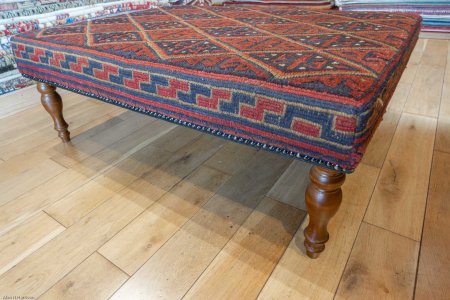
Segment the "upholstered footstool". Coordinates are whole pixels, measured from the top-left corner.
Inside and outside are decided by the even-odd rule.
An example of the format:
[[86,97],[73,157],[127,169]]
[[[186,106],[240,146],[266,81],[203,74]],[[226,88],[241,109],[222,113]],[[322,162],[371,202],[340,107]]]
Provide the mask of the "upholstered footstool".
[[347,173],[352,173],[360,161],[369,141],[381,119],[418,37],[420,18],[414,15],[365,12],[309,11],[293,6],[239,6],[201,7],[177,6],[129,13],[29,33],[13,38],[13,48],[19,70],[24,76],[37,81],[42,103],[54,120],[55,128],[65,143],[70,139],[62,113],[62,102],[55,89],[60,87],[138,112],[238,142],[271,151],[313,164],[310,174],[311,182],[306,192],[306,202],[310,220],[305,232],[306,254],[314,258],[323,250],[328,239],[327,224],[339,207],[342,196],[341,187]]

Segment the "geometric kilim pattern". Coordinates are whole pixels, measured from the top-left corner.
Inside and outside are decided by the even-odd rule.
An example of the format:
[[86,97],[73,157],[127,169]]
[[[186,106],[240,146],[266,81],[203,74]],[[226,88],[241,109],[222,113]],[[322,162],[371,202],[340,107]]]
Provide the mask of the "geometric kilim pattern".
[[395,88],[417,39],[420,26],[420,17],[410,14],[366,12],[310,11],[294,6],[222,6],[218,7],[172,6],[122,14],[59,27],[30,32],[15,37],[12,43],[18,67],[24,76],[46,82],[125,107],[212,133],[334,168],[344,172],[352,172],[358,164]]

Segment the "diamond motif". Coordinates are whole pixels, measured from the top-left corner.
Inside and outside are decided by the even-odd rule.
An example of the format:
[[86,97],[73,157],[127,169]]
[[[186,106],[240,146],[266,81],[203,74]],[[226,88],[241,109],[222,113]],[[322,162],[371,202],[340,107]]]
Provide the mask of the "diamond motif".
[[317,35],[295,36],[290,36],[290,38],[299,42],[317,47],[324,48],[349,48],[372,47],[381,47],[380,44],[365,40],[366,39],[359,38],[344,34],[327,34],[323,35]]
[[95,44],[109,43],[120,42],[133,42],[140,41],[142,40],[138,32],[113,32],[111,33],[100,33],[92,34],[93,40]]
[[159,22],[151,21],[145,21],[139,24],[146,30],[155,30],[168,29],[179,28],[183,28],[186,26],[185,25],[179,22],[175,21],[157,21]]
[[58,27],[54,27],[46,29],[41,33],[41,36],[60,35],[70,34],[81,33],[85,33],[86,31],[86,26],[84,25],[79,25],[77,26]]
[[227,52],[226,50],[208,40],[184,40],[182,41],[165,41],[155,43],[168,55],[181,55],[196,54],[201,55],[214,53]]
[[269,17],[263,16],[265,17],[249,17],[245,16],[247,17],[237,18],[236,19],[238,20],[245,23],[250,24],[282,24],[295,23],[292,21],[280,18]]
[[265,35],[260,32],[252,28],[248,27],[223,27],[221,28],[205,28],[204,31],[213,36],[223,37],[240,36],[246,36]]
[[222,41],[228,44],[241,51],[249,52],[250,51],[265,51],[268,49],[276,49],[280,51],[307,50],[307,48],[290,42],[277,37],[265,36],[250,36],[248,37],[242,37],[224,38]]
[[[313,90],[320,86],[320,90],[337,95],[353,95],[359,99],[373,90],[369,88],[361,91],[357,84],[376,84],[366,79],[359,80],[359,76],[375,78],[387,69],[398,54],[395,49],[403,46],[410,36],[408,30],[414,26],[417,20],[402,14],[384,14],[368,12],[343,13],[334,11],[316,11],[304,10],[300,7],[262,6],[249,8],[244,6],[229,6],[215,7],[174,6],[140,11],[93,20],[84,23],[42,30],[38,33],[40,38],[63,45],[70,45],[93,49],[132,59],[155,62],[211,72],[234,75],[238,74],[252,78],[259,78],[281,84],[287,84]],[[352,80],[347,78],[340,83],[338,78],[343,78],[349,74],[358,79]],[[325,78],[319,85],[320,77],[316,74],[320,74]]]
[[165,40],[185,40],[188,35],[191,39],[202,39],[203,37],[202,35],[195,31],[191,29],[168,29],[166,30],[157,30],[149,31],[147,32],[151,39],[158,41]]
[[363,31],[371,31],[392,30],[392,28],[385,26],[377,24],[373,24],[364,22],[354,21],[349,21],[345,22],[318,22],[317,25],[336,30],[340,30],[348,32],[351,31],[356,31],[354,32]]
[[129,19],[125,16],[119,16],[115,17],[108,17],[104,18],[94,19],[91,21],[91,24],[99,25],[100,24],[118,24],[129,23]]
[[252,57],[286,74],[299,72],[332,70],[337,71],[356,71],[357,69],[347,64],[338,61],[329,57],[310,51],[311,52],[287,53],[257,53],[251,54]]

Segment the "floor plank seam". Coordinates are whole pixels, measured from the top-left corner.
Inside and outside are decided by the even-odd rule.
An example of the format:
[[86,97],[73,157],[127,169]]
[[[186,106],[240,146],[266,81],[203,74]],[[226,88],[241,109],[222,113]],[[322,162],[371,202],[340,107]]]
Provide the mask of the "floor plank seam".
[[44,210],[40,210],[50,218],[59,224],[63,227],[67,229],[68,227],[64,225],[55,218],[53,216],[43,209]]
[[[277,267],[279,263],[285,254],[293,240],[294,240],[297,233],[302,227],[302,225],[307,218],[307,214],[306,212],[304,218],[301,223],[300,221],[297,228],[292,236],[291,240],[289,242],[280,256],[274,265],[274,267],[269,273],[264,283],[261,288],[258,292],[257,297],[256,295],[255,299],[258,299],[261,293],[264,289],[268,281],[271,277],[273,273]],[[305,257],[306,255],[306,253],[303,249],[302,253]],[[300,209],[299,209],[297,210],[304,211]],[[273,200],[273,199],[269,197],[269,198]]]
[[[0,204],[0,208],[1,207],[21,197],[27,193],[28,193],[35,189],[39,187],[39,185],[35,186],[28,190],[22,191],[21,192],[21,193],[8,201],[4,202],[5,203]],[[40,184],[40,185],[44,184],[49,181],[52,180],[58,176],[65,171],[63,170],[60,171],[62,172],[59,172],[53,176],[52,176],[46,180],[41,183]]]
[[[127,273],[121,269],[119,268],[122,272],[123,271],[128,277],[128,279],[126,280],[118,286],[114,292],[112,293],[111,294],[107,299],[108,300],[112,298],[128,281],[133,277],[131,276]],[[101,254],[97,251],[97,254],[98,252],[101,256]],[[106,258],[102,255],[102,258],[103,256],[106,260]],[[117,266],[114,264],[113,264],[113,265]],[[110,261],[109,259],[108,261]]]
[[[34,127],[32,127],[31,132],[27,132],[26,134],[19,136],[15,137],[15,139],[11,140],[10,141],[6,143],[6,145],[13,144],[18,140],[21,138],[25,138],[29,136],[37,133],[42,130],[49,129],[47,128],[52,128],[51,123],[48,123],[48,124],[40,126]],[[78,111],[69,117],[74,118],[79,116],[85,113],[85,111],[78,112]],[[40,118],[43,118],[39,121],[43,121],[49,119],[42,111]],[[72,108],[82,104],[83,103],[76,103],[71,105],[66,105],[69,106],[72,110]],[[69,127],[74,125],[69,121]],[[32,120],[35,121],[37,120]]]
[[[268,192],[267,190],[267,192],[262,194],[256,204],[252,210],[252,212],[250,213],[244,218],[239,226],[234,233],[230,236],[228,240],[214,256],[209,263],[199,275],[192,284],[186,291],[180,299],[184,299],[185,297],[198,281],[211,264],[222,251],[230,242],[237,233],[242,226],[248,219],[256,208],[263,200]],[[287,170],[290,164],[287,164],[286,166],[280,174],[280,177]],[[239,169],[241,170],[246,166],[244,166]],[[273,183],[274,184],[276,183],[276,179]],[[195,215],[199,213],[198,211]]]
[[80,263],[75,266],[70,270],[63,276],[47,289],[40,294],[35,298],[38,299],[44,295],[55,286],[60,282],[65,279],[68,275],[82,264],[95,253],[97,252],[95,251],[94,251],[89,255],[87,255],[85,259],[83,259]]
[[[61,141],[58,139],[54,138],[53,134],[49,140],[49,141],[44,142],[32,147],[33,148],[29,148],[25,151],[13,156],[9,157],[9,159],[12,159],[20,155],[22,155],[26,153],[31,152],[36,149],[39,149],[43,145],[47,143],[52,143],[53,140],[54,142],[53,146],[54,145],[59,145],[57,144]],[[87,120],[86,122],[79,124],[75,127],[71,129],[71,128],[68,129],[73,130],[75,131],[80,128],[92,122],[92,121]],[[107,115],[109,116],[110,112],[109,113],[98,115],[98,120]],[[5,145],[3,146],[8,146],[9,144],[13,144],[17,141],[12,141],[12,142]],[[40,131],[35,131],[28,135],[36,134]],[[64,166],[60,164],[61,166],[66,167]],[[54,160],[50,157],[50,159]]]
[[[411,93],[412,87],[412,83],[408,83],[407,85],[409,86],[407,94],[405,100],[401,106],[400,110],[399,111],[390,109],[389,105],[391,102],[393,95],[391,98],[389,102],[388,106],[386,110],[387,111],[395,113],[399,113],[400,115],[399,120],[401,116],[401,115],[404,111],[404,108]],[[397,86],[398,88],[398,83]],[[398,122],[397,125],[398,127]],[[401,83],[400,81],[399,83]]]
[[[433,119],[437,121],[438,120],[438,116],[432,116],[424,114],[416,113],[407,111],[403,111],[402,113],[402,117],[405,113],[407,115],[423,117]],[[441,96],[440,99],[442,98]]]
[[[433,169],[433,164],[435,157],[435,152],[437,136],[437,133],[439,122],[440,113],[439,112],[436,127],[434,132],[433,151],[432,159],[430,168],[428,176],[428,187],[425,202],[425,207],[422,222],[421,234],[421,238],[419,244],[419,248],[418,255],[416,263],[416,271],[414,283],[413,295],[413,299],[415,299],[416,290],[418,278],[420,258],[421,254],[423,239],[424,229],[425,223],[428,207],[428,203],[430,191],[430,186]],[[440,112],[443,99],[443,87],[445,83],[445,78],[447,70],[448,58],[444,67],[446,71],[445,71],[443,79],[442,86],[441,94],[438,111]]]
[[[102,257],[109,262],[117,269],[126,275],[128,278],[125,282],[131,277],[126,271],[122,269],[112,261],[103,255],[103,254],[98,251],[104,244],[101,246],[96,250],[93,252],[95,253]],[[93,254],[89,255],[92,256],[92,255]],[[118,287],[117,291],[119,289]]]
[[[192,284],[186,291],[180,299],[184,299],[185,297],[189,292],[195,285],[205,272],[208,268],[214,261],[217,257],[219,255],[220,255],[223,250],[233,238],[242,226],[248,219],[250,217],[251,213],[242,221],[242,222],[233,234],[230,236],[228,240],[220,249],[211,259],[207,266],[199,273],[197,277],[193,282]],[[263,200],[265,196],[263,194],[255,207]]]
[[419,243],[421,242],[412,238],[398,233],[388,229],[375,224],[370,223],[364,220],[360,223],[364,223],[366,224],[377,228],[388,232],[400,237],[405,238],[412,241]]
[[[400,123],[400,120],[403,113],[403,111],[398,114],[400,114],[400,117],[399,115],[398,120],[392,135],[389,141],[389,146],[387,150],[384,155],[383,160],[381,167],[376,166],[371,164],[368,164],[363,161],[361,163],[378,169],[380,174],[383,166],[386,161],[387,156],[389,152],[390,147],[394,138],[395,134]],[[366,210],[364,213],[364,218],[365,216]],[[378,183],[378,179],[377,177],[377,181]],[[382,119],[381,123],[383,121]],[[403,110],[403,108],[401,109]],[[406,104],[406,101],[405,102]],[[367,208],[366,209],[367,211]]]
[[307,215],[307,211],[303,209],[296,207],[290,204],[288,204],[280,200],[275,198],[272,196],[268,195],[269,192],[268,191],[265,195],[265,197],[269,198],[270,199],[279,203],[280,203],[290,206],[294,208],[302,211],[306,213]]
[[[188,177],[198,169],[203,166],[205,162],[215,155],[222,147],[219,147],[216,152],[207,157],[205,160],[179,181],[171,188],[163,194],[153,203],[147,207],[133,219],[129,221],[126,225],[109,239],[101,246],[96,250],[103,257],[109,261],[110,261],[98,251],[100,248],[111,240],[117,235],[127,226],[140,216],[145,213],[148,209],[157,203],[175,187],[186,178]],[[131,274],[124,270],[119,267],[113,263],[113,264],[126,274],[129,278],[118,287],[111,295],[108,299],[112,298],[116,292],[120,290],[128,281],[130,279],[162,248],[168,243],[175,234],[182,230],[185,224],[187,223],[202,210],[199,209],[197,212],[187,219],[185,223],[181,226],[163,243],[161,245],[144,263]],[[217,193],[213,193],[208,199],[201,207],[204,207]],[[224,181],[217,189],[217,190],[232,178],[232,174],[229,179]],[[195,141],[200,137],[196,137],[191,142]],[[205,166],[210,168],[215,170],[217,170],[206,165]],[[202,273],[208,268],[206,267]],[[190,290],[190,288],[183,296]],[[225,174],[227,173],[220,171]]]
[[[428,176],[428,186],[427,193],[425,201],[425,206],[422,224],[421,236],[418,256],[417,261],[416,275],[415,279],[413,297],[414,299],[416,287],[419,267],[421,249],[422,245],[424,230],[425,220],[428,207],[428,202],[430,189],[431,177],[433,169],[433,164],[435,157],[436,140],[437,136],[438,122],[434,132],[433,152],[430,169]],[[448,70],[447,68],[448,60],[449,59],[447,59],[444,65],[444,75],[442,79],[442,84],[441,95],[439,105],[438,112],[440,112],[442,104],[443,98],[443,89],[445,82],[445,77]],[[447,53],[450,53],[450,49],[448,49]],[[439,122],[439,118],[440,114],[438,114],[438,120]]]
[[[40,208],[46,213],[45,209],[58,202],[62,200],[66,197],[75,192],[100,176],[104,174],[134,153],[135,152],[131,152],[129,156],[125,156],[126,153],[122,156],[116,161],[111,163],[106,167],[102,169],[90,177],[87,177],[85,182],[79,186],[75,189],[66,193],[57,199],[53,202]],[[21,197],[25,194],[31,192],[35,189],[40,188],[37,186],[16,197],[12,201],[13,201]],[[43,182],[42,185],[49,181],[54,179],[55,177],[60,175],[63,171]],[[61,165],[51,157],[49,159],[54,162],[63,167],[67,170],[72,169]],[[7,230],[8,231],[12,229],[25,221],[26,219],[12,227]],[[84,159],[80,161],[80,163],[91,157],[89,156]],[[142,147],[135,151],[138,151],[147,145],[143,145]],[[7,203],[12,202],[10,201],[0,205],[0,207]],[[122,140],[122,139],[115,141],[118,142]],[[119,193],[123,188],[118,191]],[[128,154],[131,150],[127,152]],[[108,201],[111,197],[107,199]],[[97,205],[94,209],[98,207]],[[36,214],[31,214],[34,215]]]
[[[115,167],[120,163],[129,157],[143,148],[149,145],[153,140],[149,143],[145,143],[147,140],[134,147],[118,158],[116,161],[112,162],[102,169],[90,177],[86,178],[86,182],[81,185],[74,190],[66,194],[54,202],[55,203],[63,199],[71,194],[76,192],[78,190],[92,181],[103,175]],[[115,192],[118,193],[131,184],[136,181],[139,177],[131,181],[128,185],[123,187]],[[80,164],[102,150],[100,150],[83,159],[79,162]],[[111,146],[117,142],[118,142],[127,137],[123,137],[125,138],[120,139],[109,146]],[[56,163],[60,164],[51,157],[50,159]],[[104,201],[110,200],[112,196]],[[100,205],[100,204],[93,208],[91,211]],[[48,204],[44,209],[49,206]],[[66,169],[71,169],[70,167]]]
[[[171,188],[166,191],[151,204],[148,206],[140,213],[133,219],[129,221],[126,225],[109,239],[101,246],[98,248],[100,248],[111,240],[122,231],[122,229],[129,225],[131,223],[137,218],[143,214],[151,207],[157,203],[164,197],[175,187],[192,174],[198,169],[203,166],[205,162],[217,153],[222,147],[218,147],[218,149],[209,156],[204,159],[197,167],[193,168],[193,170],[186,175],[180,178],[179,179]],[[131,182],[125,187],[122,190],[126,188],[132,184],[134,182],[140,179],[140,177],[138,177]],[[127,273],[125,270],[121,270],[124,272],[128,275],[131,276],[135,274],[142,266],[139,268],[132,274]],[[199,137],[197,137],[187,144],[190,144],[196,141]],[[214,194],[204,203],[206,204],[215,194]],[[108,200],[115,196],[111,196],[111,197],[106,200]],[[189,221],[193,216],[186,220]],[[117,191],[116,194],[117,194],[121,191]],[[227,179],[222,185],[226,182],[228,181]],[[175,232],[177,232],[182,228],[180,227],[181,228]],[[166,240],[163,245],[167,242]],[[198,212],[194,214],[195,216]],[[143,266],[146,263],[144,262]],[[203,204],[202,207],[204,206]]]
[[[111,295],[108,299],[114,296],[115,293],[121,289],[123,285],[125,285],[128,281],[130,279],[158,252],[164,245],[170,241],[172,237],[182,229],[184,225],[192,219],[200,210],[194,214],[181,226],[163,243],[161,245],[158,250],[153,253],[144,263],[131,274],[126,271],[122,269],[111,261],[101,254],[98,250],[111,240],[117,235],[126,227],[136,219],[147,211],[151,207],[155,204],[166,195],[170,192],[171,189],[159,197],[156,201],[146,208],[133,219],[129,222],[120,230],[96,250],[100,255],[109,261],[118,268],[126,274],[129,278],[118,287]],[[202,206],[203,206],[210,201],[210,200],[216,193],[210,196],[206,202]],[[182,180],[175,184],[172,188],[179,184]],[[228,178],[221,186],[226,183],[229,179]],[[194,172],[197,168],[190,173],[190,174]],[[199,167],[204,165],[202,163]]]
[[[65,229],[56,235],[54,236],[45,243],[40,246],[23,258],[13,266],[6,271],[0,274],[0,277],[2,277],[6,274],[12,270],[19,264],[28,257],[32,255],[34,253],[38,251],[43,247],[47,245],[47,243],[51,242],[52,241],[65,231],[66,227],[63,226],[58,222],[52,218],[50,219],[52,219],[65,228]],[[6,234],[11,230],[12,230],[17,226],[15,226],[10,229],[0,234],[0,237],[5,234]],[[35,216],[43,211],[38,211],[38,212],[32,216]],[[47,215],[44,211],[43,213]],[[19,225],[22,224],[21,222]]]
[[345,270],[346,270],[352,253],[359,234],[360,234],[361,227],[363,223],[369,206],[375,191],[376,185],[379,179],[380,179],[381,169],[377,168],[378,170],[378,174],[369,197],[369,201],[367,201],[367,205],[366,206],[357,231],[351,247],[347,258],[342,270],[342,272],[339,277],[338,284],[337,284],[335,289],[333,292],[333,299],[337,298],[336,297],[337,292],[342,282]]

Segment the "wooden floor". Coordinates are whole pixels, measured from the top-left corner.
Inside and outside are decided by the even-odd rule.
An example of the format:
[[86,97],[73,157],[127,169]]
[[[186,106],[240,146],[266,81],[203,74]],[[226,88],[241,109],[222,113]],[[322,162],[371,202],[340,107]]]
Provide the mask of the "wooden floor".
[[331,237],[326,250],[318,260],[311,260],[304,254],[302,229],[306,224],[303,197],[309,167],[303,163],[179,127],[74,94],[62,91],[66,117],[74,140],[65,146],[59,142],[46,112],[41,108],[34,87],[0,97],[0,297],[24,296],[45,299],[330,299],[352,298],[357,299],[450,299],[450,49],[448,40],[421,40],[418,44],[381,125],[356,173],[347,177],[342,206],[330,225]]

